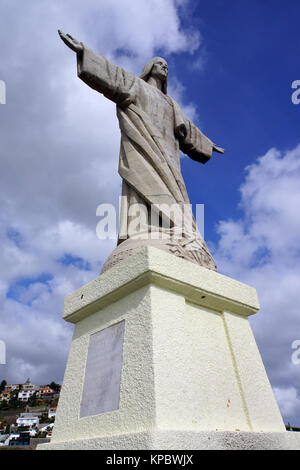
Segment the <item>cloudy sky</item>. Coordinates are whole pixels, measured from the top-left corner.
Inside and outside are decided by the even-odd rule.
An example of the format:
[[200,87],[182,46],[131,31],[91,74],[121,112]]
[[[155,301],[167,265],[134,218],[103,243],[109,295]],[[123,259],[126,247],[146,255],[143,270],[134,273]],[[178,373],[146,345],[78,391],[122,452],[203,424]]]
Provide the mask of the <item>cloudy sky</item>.
[[292,343],[300,338],[300,217],[300,106],[292,103],[292,82],[300,79],[300,43],[299,22],[300,6],[298,0],[168,0],[26,0],[0,0],[0,40],[1,46],[0,79],[6,83],[6,105],[0,104],[1,211],[0,216],[1,251],[0,256],[0,340],[5,341],[7,349],[7,365],[0,365],[0,378],[15,383],[24,382],[29,376],[34,383],[62,382],[73,326],[61,321],[64,296],[97,276],[105,259],[115,246],[115,240],[99,241],[96,235],[96,208],[101,203],[117,203],[121,182],[117,172],[120,135],[114,105],[77,79],[75,55],[58,39],[57,28],[68,32],[111,60],[139,75],[146,60],[157,55],[163,55],[169,62],[169,94],[179,102],[188,116],[215,142],[227,150],[224,156],[216,156],[204,166],[186,158],[182,158],[182,170],[192,204],[205,203],[205,236],[221,272],[258,288],[261,311],[250,320],[269,377],[285,420],[300,426],[300,365],[292,362]]

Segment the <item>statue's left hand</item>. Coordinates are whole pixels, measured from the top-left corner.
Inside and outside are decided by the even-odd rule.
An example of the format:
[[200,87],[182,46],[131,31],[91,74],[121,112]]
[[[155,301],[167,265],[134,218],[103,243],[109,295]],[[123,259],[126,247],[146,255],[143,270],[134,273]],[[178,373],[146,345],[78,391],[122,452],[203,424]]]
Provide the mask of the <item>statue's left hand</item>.
[[70,35],[69,34],[65,34],[60,30],[58,30],[59,35],[60,37],[67,46],[75,52],[78,53],[82,52],[83,48],[82,44],[77,40]]
[[218,154],[219,153],[223,154],[225,151],[225,149],[215,146],[213,148],[214,152],[215,150]]

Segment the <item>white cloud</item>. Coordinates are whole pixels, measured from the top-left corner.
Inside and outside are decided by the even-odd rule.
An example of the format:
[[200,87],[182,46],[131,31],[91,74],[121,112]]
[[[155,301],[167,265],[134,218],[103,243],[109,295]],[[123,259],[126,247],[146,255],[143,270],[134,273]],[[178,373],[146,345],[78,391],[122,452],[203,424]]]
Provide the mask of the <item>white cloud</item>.
[[[77,0],[27,1],[11,0],[2,4],[0,22],[1,61],[3,78],[7,86],[7,104],[1,107],[0,152],[2,170],[0,174],[0,237],[1,243],[0,262],[1,270],[0,293],[0,339],[7,342],[7,366],[1,366],[0,374],[7,380],[15,382],[25,380],[29,375],[35,382],[62,381],[72,328],[61,320],[64,296],[98,275],[102,263],[116,243],[99,241],[96,236],[96,208],[101,203],[118,203],[121,181],[117,173],[120,136],[114,105],[81,82],[76,75],[76,57],[61,41],[57,33],[58,28],[73,35],[94,49],[138,75],[148,59],[160,53],[169,55],[178,52],[195,53],[201,41],[199,32],[189,28],[181,28],[178,8],[188,4],[188,0],[87,0],[83,2]],[[89,270],[75,263],[67,266],[60,261],[66,254],[81,258],[88,264]],[[180,84],[174,76],[170,81],[171,85],[180,89]],[[196,109],[188,103],[187,111],[193,114]],[[182,89],[177,98],[185,105]]]
[[280,405],[284,417],[294,424],[300,421],[300,408],[294,390],[300,390],[300,366],[292,363],[292,342],[300,337],[299,293],[300,277],[300,221],[299,217],[300,197],[300,144],[295,149],[282,153],[275,149],[270,150],[253,164],[247,168],[245,181],[241,188],[241,219],[220,221],[218,227],[220,239],[214,255],[221,272],[254,286],[258,292],[262,311],[250,319],[271,382],[280,397]]
[[[295,416],[300,415],[300,401],[298,391],[293,386],[289,388],[283,389],[278,388],[274,388],[274,393],[277,400],[280,408],[283,415],[292,417]],[[293,422],[289,424],[294,424]]]
[[[137,74],[148,59],[154,55],[184,52],[193,54],[194,66],[202,68],[205,57],[199,53],[201,37],[198,31],[181,28],[178,8],[186,9],[189,0],[75,0],[29,1],[9,0],[1,10],[0,29],[2,77],[7,86],[7,104],[1,107],[0,152],[2,168],[0,175],[1,198],[0,225],[1,250],[0,255],[1,274],[0,289],[0,338],[7,343],[7,365],[0,370],[2,377],[14,382],[23,381],[29,376],[36,382],[61,381],[70,344],[72,327],[61,320],[64,296],[97,275],[101,264],[112,248],[112,242],[100,242],[96,237],[96,208],[100,202],[116,202],[120,191],[120,179],[117,174],[119,143],[119,132],[114,105],[77,80],[74,54],[66,48],[57,35],[58,28],[70,33],[104,55]],[[260,313],[251,320],[254,332],[285,419],[300,421],[299,398],[299,367],[291,362],[291,342],[300,338],[299,309],[300,256],[299,251],[300,227],[299,211],[300,195],[300,146],[282,155],[274,148],[248,168],[245,182],[241,189],[241,220],[221,221],[219,227],[220,241],[216,250],[215,257],[222,272],[257,287],[262,308]],[[189,118],[197,118],[195,106],[184,101],[184,88],[175,76],[170,78],[170,92],[181,104]],[[58,261],[67,253],[82,258],[91,266],[89,271],[75,264],[67,266]],[[13,287],[18,288],[17,299],[7,298],[6,293]],[[24,278],[33,280],[26,288],[13,284]],[[45,282],[38,280],[42,273],[50,276]]]

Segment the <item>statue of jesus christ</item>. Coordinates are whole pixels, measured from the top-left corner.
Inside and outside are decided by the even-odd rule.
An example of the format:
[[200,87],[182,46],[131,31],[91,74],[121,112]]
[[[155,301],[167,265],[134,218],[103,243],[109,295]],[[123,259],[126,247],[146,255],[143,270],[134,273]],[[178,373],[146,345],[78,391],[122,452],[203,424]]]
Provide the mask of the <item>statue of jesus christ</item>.
[[[122,178],[122,200],[118,244],[104,265],[103,272],[125,258],[144,245],[152,245],[210,269],[217,270],[216,265],[196,225],[180,168],[180,150],[196,161],[206,163],[211,157],[213,151],[224,153],[223,149],[218,147],[197,128],[182,112],[178,104],[167,95],[168,73],[168,64],[163,58],[155,57],[147,63],[139,77],[110,62],[103,56],[96,53],[69,35],[59,31],[59,35],[66,45],[77,53],[77,66],[79,78],[92,88],[116,103],[121,135],[119,166],[119,173]],[[141,238],[141,226],[138,233],[129,229],[137,207],[144,209],[143,228]],[[150,217],[154,213],[160,217]],[[179,225],[178,220],[184,221]]]

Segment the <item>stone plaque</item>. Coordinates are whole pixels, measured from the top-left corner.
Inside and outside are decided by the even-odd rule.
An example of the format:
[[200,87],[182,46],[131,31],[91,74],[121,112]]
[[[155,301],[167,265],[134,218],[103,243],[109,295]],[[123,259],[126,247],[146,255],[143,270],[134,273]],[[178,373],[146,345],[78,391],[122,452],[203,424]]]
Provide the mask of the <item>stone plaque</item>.
[[125,320],[105,329],[91,335],[89,343],[82,397],[80,411],[80,418],[107,412],[119,409],[120,389],[123,355],[123,344]]

